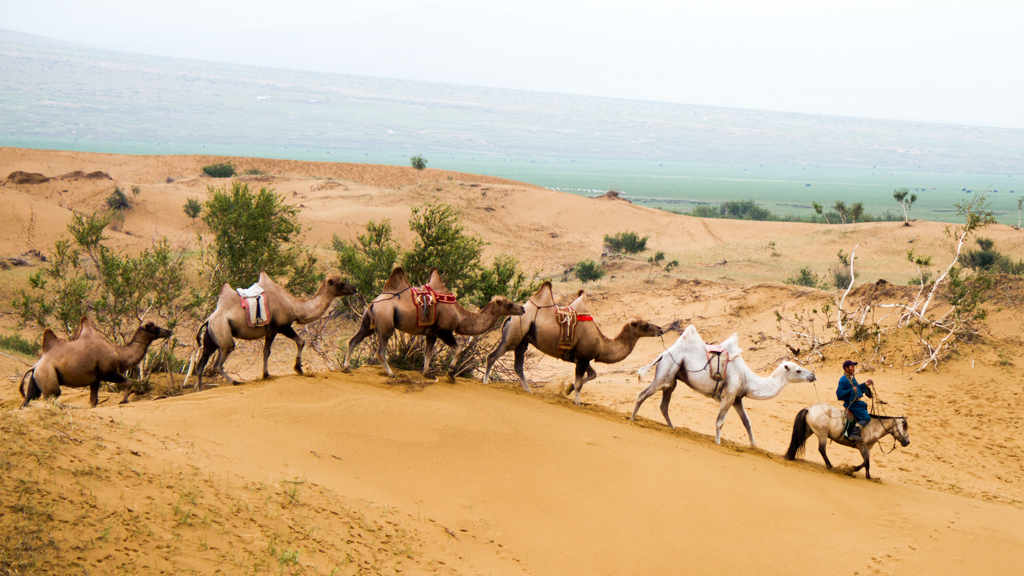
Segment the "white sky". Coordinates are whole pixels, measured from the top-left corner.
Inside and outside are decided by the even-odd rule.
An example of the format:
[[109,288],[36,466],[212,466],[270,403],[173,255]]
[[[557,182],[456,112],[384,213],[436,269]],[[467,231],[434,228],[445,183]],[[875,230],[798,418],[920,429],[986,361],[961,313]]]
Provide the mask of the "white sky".
[[116,0],[65,1],[43,0],[0,0],[0,27],[118,50],[216,61],[419,80],[719,106],[877,118],[1024,128],[1024,2],[864,1],[689,1],[521,0],[503,3],[462,0],[290,1],[199,1],[151,2]]

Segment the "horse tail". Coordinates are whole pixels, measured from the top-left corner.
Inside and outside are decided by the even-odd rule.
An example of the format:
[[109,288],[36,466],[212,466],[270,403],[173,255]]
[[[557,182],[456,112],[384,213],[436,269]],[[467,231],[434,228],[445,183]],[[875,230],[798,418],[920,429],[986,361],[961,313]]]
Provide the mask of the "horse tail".
[[804,408],[798,414],[795,419],[791,442],[785,455],[785,459],[789,460],[793,460],[798,456],[802,455],[806,441],[809,436],[809,427],[807,422],[808,408]]
[[20,382],[19,389],[20,395],[24,398],[26,397],[25,386],[25,381],[29,374],[32,374],[32,378],[34,378],[35,365],[33,367],[26,371],[23,375]]
[[209,330],[208,327],[209,321],[208,319],[205,323],[201,325],[197,332],[196,341],[197,346],[202,346],[202,341],[201,336],[205,328],[208,334]]

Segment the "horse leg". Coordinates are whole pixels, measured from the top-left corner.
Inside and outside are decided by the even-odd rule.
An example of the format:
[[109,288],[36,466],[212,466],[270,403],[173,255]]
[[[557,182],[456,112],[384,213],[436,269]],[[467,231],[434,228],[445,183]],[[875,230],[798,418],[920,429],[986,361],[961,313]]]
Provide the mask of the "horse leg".
[[362,318],[359,329],[347,342],[347,348],[342,370],[346,372],[349,370],[350,362],[350,358],[353,350],[369,335],[374,331],[373,324],[369,308],[367,308]]
[[833,469],[831,463],[826,453],[827,436],[819,436],[818,439],[819,447],[819,451],[826,465],[827,469]]
[[526,340],[522,340],[516,347],[514,351],[514,372],[519,378],[521,383],[526,391],[532,393],[531,389],[527,383],[524,370],[525,358],[525,354],[528,347],[528,343]]
[[[306,343],[295,331],[293,327],[290,325],[279,329],[279,332],[295,342],[297,346],[297,353],[294,367],[294,371],[300,375],[304,374],[302,366],[301,355]],[[269,355],[269,345],[264,353]]]
[[869,459],[870,455],[870,447],[865,443],[863,443],[858,446],[858,448],[864,460],[862,464],[854,469],[854,472],[862,468],[865,470],[866,475],[866,479],[871,479],[870,472],[870,463]]
[[667,424],[671,429],[675,429],[670,419],[669,412],[669,405],[673,393],[676,387],[676,383],[674,379],[670,387],[663,390],[662,394],[663,394],[660,408]]
[[752,446],[756,447],[757,446],[753,436],[751,425],[742,402],[743,398],[737,398],[733,405],[734,410],[736,411],[745,427]]
[[268,329],[265,339],[263,354],[263,379],[265,380],[270,378],[268,368],[268,364],[271,351],[271,347],[277,333]]
[[716,422],[716,433],[715,440],[716,444],[720,444],[721,430],[728,411],[735,401],[735,396],[727,396],[723,395],[721,402],[720,409]]

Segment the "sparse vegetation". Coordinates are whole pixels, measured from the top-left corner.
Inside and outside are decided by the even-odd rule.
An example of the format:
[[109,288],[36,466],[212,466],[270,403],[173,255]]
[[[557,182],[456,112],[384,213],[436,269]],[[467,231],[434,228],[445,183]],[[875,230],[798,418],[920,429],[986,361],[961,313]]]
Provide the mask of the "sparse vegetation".
[[196,197],[189,197],[184,206],[184,212],[189,218],[194,220],[199,217],[202,211],[202,204]]
[[819,275],[811,271],[810,267],[802,267],[795,276],[792,276],[783,281],[786,284],[795,285],[814,288],[820,288],[821,282]]
[[256,176],[265,175],[267,173],[257,168],[253,167],[246,170],[243,174],[245,175]]
[[217,163],[212,165],[204,166],[202,169],[205,174],[211,177],[218,178],[226,178],[234,176],[236,172],[235,167],[229,163]]
[[132,185],[131,188],[132,193],[134,198],[138,198],[138,197],[141,193],[141,189],[140,187],[136,185]]
[[410,162],[412,167],[417,170],[421,170],[425,169],[428,162],[422,155],[418,154],[410,158]]
[[1016,275],[1024,275],[1024,260],[1015,261],[1011,258],[995,249],[994,241],[988,238],[977,238],[976,242],[980,250],[966,250],[963,255],[963,265],[977,271],[984,271],[992,273],[1000,273]]
[[909,212],[913,204],[916,202],[917,198],[916,194],[911,194],[909,189],[905,187],[894,189],[893,193],[893,197],[900,205],[904,214],[904,226],[910,226],[909,219]]
[[29,356],[37,356],[40,354],[41,344],[29,341],[17,334],[10,335],[4,335],[0,336],[0,348],[10,351],[20,353]]
[[115,187],[113,191],[106,199],[107,206],[112,210],[123,210],[130,209],[131,205],[129,199],[119,187]]
[[601,266],[592,259],[588,259],[577,263],[574,268],[577,278],[584,283],[597,280],[601,278],[605,275],[605,272]]
[[637,233],[629,231],[616,233],[615,235],[605,235],[604,239],[604,243],[612,253],[638,254],[646,250],[646,244],[649,236],[640,237]]
[[852,277],[849,271],[850,265],[849,257],[844,251],[840,249],[837,255],[837,262],[833,264],[829,271],[831,278],[833,287],[837,289],[845,289],[849,287],[852,279]]
[[[662,264],[665,260],[665,254],[661,251],[657,251],[656,254],[648,258],[648,262],[650,266],[648,276],[645,281],[648,283],[653,283],[657,276],[663,273],[667,274],[677,267],[679,264],[678,260],[673,260],[664,264]],[[655,268],[657,268],[657,272],[655,272]]]

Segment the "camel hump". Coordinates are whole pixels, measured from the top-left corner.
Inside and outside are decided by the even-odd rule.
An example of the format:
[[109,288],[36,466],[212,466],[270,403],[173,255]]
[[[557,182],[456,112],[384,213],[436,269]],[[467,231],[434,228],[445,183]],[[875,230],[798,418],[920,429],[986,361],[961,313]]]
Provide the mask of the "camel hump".
[[410,287],[411,285],[402,267],[399,266],[394,268],[390,276],[383,286],[383,292],[396,293]]
[[549,280],[542,283],[542,284],[530,299],[537,307],[549,307],[554,305],[555,303],[553,295],[552,284]]
[[265,291],[269,288],[277,286],[276,282],[264,271],[260,270],[258,277],[258,283]]
[[584,290],[579,290],[577,299],[573,301],[569,306],[579,314],[589,314],[586,304],[587,300],[586,294]]
[[93,328],[90,321],[88,317],[82,317],[78,326],[71,340],[78,339],[82,335],[83,331],[89,330]]
[[61,341],[51,329],[48,328],[44,330],[43,336],[42,349],[43,354],[44,354],[55,346]]
[[233,296],[237,299],[237,294],[234,288],[231,287],[229,283],[226,282],[220,286],[220,295],[222,298],[226,296]]
[[720,345],[728,353],[731,358],[737,357],[743,352],[738,342],[738,333],[733,333],[730,337],[723,341]]
[[703,345],[703,339],[699,334],[696,328],[693,324],[689,324],[681,335],[679,339],[685,339],[698,341]]
[[449,293],[445,284],[442,279],[440,272],[436,268],[432,268],[429,275],[427,285],[433,290],[438,293],[445,294]]

